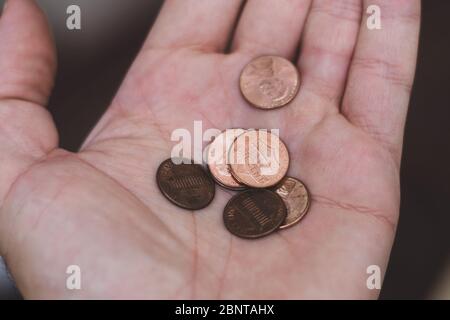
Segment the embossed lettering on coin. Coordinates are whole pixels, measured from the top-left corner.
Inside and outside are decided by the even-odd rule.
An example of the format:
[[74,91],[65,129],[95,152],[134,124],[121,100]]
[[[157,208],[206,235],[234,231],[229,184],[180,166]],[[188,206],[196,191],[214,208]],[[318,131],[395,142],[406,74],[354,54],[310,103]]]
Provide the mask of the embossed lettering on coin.
[[282,198],[286,205],[287,209],[287,216],[280,228],[281,229],[287,228],[297,223],[304,217],[308,210],[310,205],[310,198],[309,193],[306,187],[302,182],[297,179],[290,177],[286,177],[279,185],[275,187],[275,192]]
[[251,61],[244,69],[241,75],[240,82],[241,91],[245,99],[253,106],[264,109],[271,109],[284,106],[291,102],[298,93],[300,85],[300,77],[297,68],[289,61],[281,57],[273,56],[262,56]]
[[213,200],[215,193],[215,187],[214,182],[203,167],[197,164],[189,164],[185,161],[180,164],[174,164],[171,159],[166,159],[159,167],[157,173],[157,183],[163,195],[173,203],[180,207],[191,210],[197,210],[206,207]]
[[230,152],[230,156],[234,156],[236,159],[230,159],[230,164],[232,175],[241,183],[250,187],[257,188],[265,188],[273,186],[279,183],[287,173],[289,165],[289,156],[287,148],[281,140],[276,134],[263,130],[252,130],[246,132],[238,137],[232,145]]
[[282,199],[276,193],[266,189],[252,189],[240,193],[234,196],[225,207],[223,217],[226,228],[233,234],[239,237],[246,238],[257,238],[265,236],[278,229],[285,219],[287,215],[287,209]]

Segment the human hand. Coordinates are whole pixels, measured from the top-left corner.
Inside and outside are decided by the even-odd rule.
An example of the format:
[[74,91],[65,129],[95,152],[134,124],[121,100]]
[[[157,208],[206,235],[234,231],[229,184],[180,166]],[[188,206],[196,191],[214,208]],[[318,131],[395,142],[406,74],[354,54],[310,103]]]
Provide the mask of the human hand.
[[[361,19],[369,1],[351,0],[340,1],[324,0],[310,0],[248,0],[234,34],[233,31],[242,1],[216,0],[167,0],[157,21],[110,107],[77,154],[58,149],[58,133],[45,106],[51,91],[56,64],[55,52],[45,19],[32,0],[10,0],[0,20],[0,249],[22,294],[29,298],[370,298],[379,294],[366,288],[366,267],[377,264],[385,271],[395,233],[399,210],[399,173],[404,125],[415,69],[420,19],[419,0],[372,0],[382,8],[383,29],[370,31]],[[231,195],[218,188],[214,202],[206,209],[191,213],[173,206],[159,192],[154,178],[158,165],[171,154],[170,133],[177,128],[190,128],[195,120],[202,120],[205,128],[278,128],[291,153],[290,175],[301,179],[308,185],[313,197],[310,211],[301,224],[257,241],[242,240],[233,236],[223,227],[222,210]],[[238,82],[241,69],[254,57],[267,54],[279,55],[294,60],[302,31],[302,45],[298,64],[302,77],[301,91],[290,105],[276,111],[266,112],[248,106],[239,92]],[[75,264],[82,269],[82,290],[66,290],[66,267]],[[232,35],[232,53],[222,53]]]

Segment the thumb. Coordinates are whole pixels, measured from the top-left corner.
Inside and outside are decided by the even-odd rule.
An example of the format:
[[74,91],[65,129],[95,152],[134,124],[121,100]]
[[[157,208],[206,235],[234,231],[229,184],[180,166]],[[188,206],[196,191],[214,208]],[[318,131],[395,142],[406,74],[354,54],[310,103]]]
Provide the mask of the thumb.
[[[34,1],[30,0],[7,0],[6,6],[0,17],[0,209],[1,209],[9,191],[14,183],[33,163],[42,158],[57,146],[57,133],[51,116],[43,106],[47,103],[53,84],[56,65],[56,53],[46,18]],[[2,214],[0,210],[0,221]]]

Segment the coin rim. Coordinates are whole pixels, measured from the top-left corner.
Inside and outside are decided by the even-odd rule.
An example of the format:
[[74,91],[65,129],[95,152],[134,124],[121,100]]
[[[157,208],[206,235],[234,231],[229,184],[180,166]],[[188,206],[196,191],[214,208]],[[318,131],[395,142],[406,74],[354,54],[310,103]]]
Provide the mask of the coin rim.
[[[262,110],[273,110],[281,108],[286,106],[290,104],[295,98],[298,94],[300,90],[302,80],[300,72],[293,62],[283,57],[274,55],[262,55],[253,59],[245,65],[240,74],[239,83],[239,88],[242,96],[248,104],[249,103],[252,107]],[[245,95],[243,88],[243,75],[247,67],[253,62],[259,59],[264,57],[279,58],[283,59],[291,64],[294,68],[296,72],[297,76],[297,84],[291,98],[285,103],[280,105],[261,106],[254,103]]]
[[[280,230],[284,230],[289,228],[299,223],[306,215],[309,211],[311,204],[311,194],[308,188],[305,183],[301,180],[290,176],[286,176],[278,185],[273,187],[273,192],[278,193],[276,191],[283,182],[288,178],[296,180],[301,183],[304,187],[306,191],[307,195],[307,204],[301,215],[297,219],[292,222],[288,224],[284,224],[284,220],[283,222],[280,226],[279,228]],[[280,196],[283,200],[285,202],[288,213],[287,215],[289,215],[289,208],[284,199]],[[288,217],[286,217],[285,222],[287,218]]]
[[[258,189],[252,188],[254,189],[248,189],[242,192],[240,192],[235,195],[229,200],[224,208],[222,218],[223,216],[223,222],[226,229],[233,235],[243,239],[257,239],[265,237],[270,235],[278,230],[280,226],[285,220],[287,216],[287,207],[285,203],[281,197],[275,192],[269,189]],[[263,192],[268,192],[273,194],[281,200],[281,203],[284,210],[284,217],[279,224],[276,224],[274,228],[265,232],[261,234],[255,235],[243,235],[234,233],[230,228],[228,228],[226,217],[227,208],[229,207],[234,199],[243,195],[241,194],[252,192],[252,191]]]
[[191,161],[193,166],[194,165],[199,166],[201,169],[211,181],[212,185],[213,185],[212,194],[211,198],[209,199],[207,203],[201,206],[193,208],[179,203],[172,199],[169,195],[162,187],[160,183],[160,179],[158,179],[162,167],[165,162],[171,161],[173,164],[172,158],[168,158],[160,163],[156,173],[156,181],[159,189],[166,199],[170,201],[171,203],[176,205],[177,207],[191,211],[200,210],[205,208],[209,206],[212,202],[214,200],[216,191],[215,190],[215,184],[209,173],[202,165],[193,163],[193,161],[191,160],[185,159],[183,160]]

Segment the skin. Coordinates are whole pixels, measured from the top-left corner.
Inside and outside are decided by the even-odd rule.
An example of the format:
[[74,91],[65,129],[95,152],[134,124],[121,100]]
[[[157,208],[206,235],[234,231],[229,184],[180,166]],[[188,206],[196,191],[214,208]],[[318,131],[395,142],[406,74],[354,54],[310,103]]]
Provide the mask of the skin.
[[[420,19],[420,3],[416,0],[371,0],[382,8],[382,30],[367,30],[365,11],[370,1],[350,0],[318,0],[248,1],[237,23],[241,1],[171,0],[166,2],[155,25],[107,112],[76,154],[58,148],[58,133],[45,105],[51,92],[56,66],[55,50],[45,18],[32,0],[9,0],[0,20],[0,250],[22,294],[27,298],[332,298],[376,298],[380,291],[366,289],[367,266],[378,265],[385,272],[398,220],[400,197],[399,173],[404,125],[415,70]],[[159,192],[155,180],[157,166],[171,154],[170,133],[177,128],[192,128],[194,120],[202,120],[204,129],[242,127],[278,128],[291,153],[290,175],[301,179],[308,185],[313,197],[311,209],[301,224],[257,241],[242,240],[231,235],[223,226],[222,211],[231,194],[218,188],[215,200],[207,209],[191,213],[173,206]],[[240,95],[238,84],[240,71],[253,58],[265,54],[275,54],[297,61],[303,82],[299,94],[289,106],[275,111],[264,112],[249,106]],[[80,265],[82,272],[82,290],[66,290],[66,270],[69,265]],[[223,51],[230,39],[232,43],[230,53]],[[299,58],[295,57],[301,36],[302,42]]]

